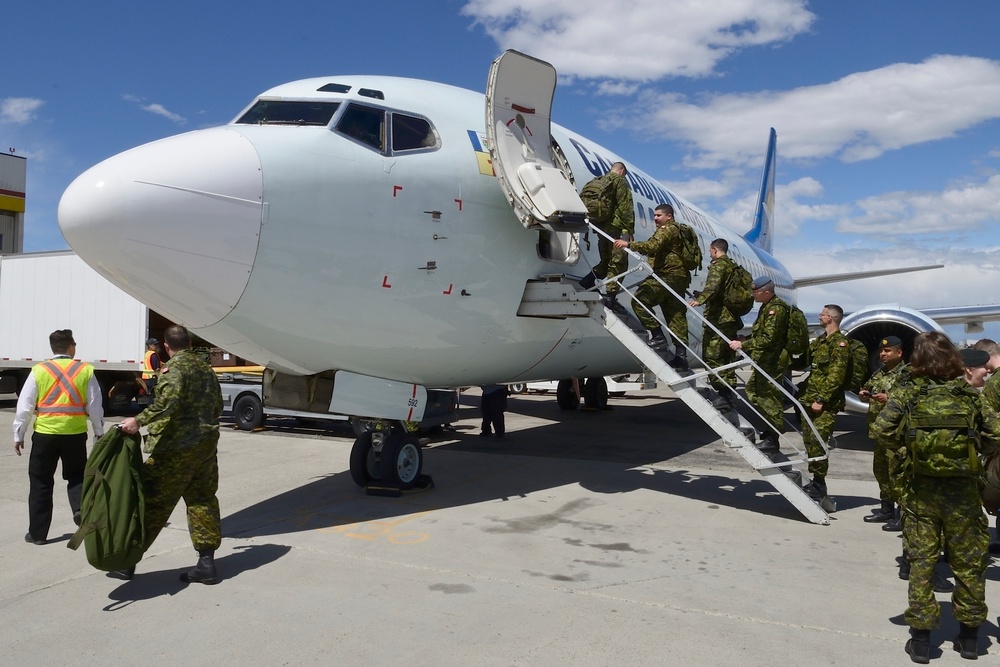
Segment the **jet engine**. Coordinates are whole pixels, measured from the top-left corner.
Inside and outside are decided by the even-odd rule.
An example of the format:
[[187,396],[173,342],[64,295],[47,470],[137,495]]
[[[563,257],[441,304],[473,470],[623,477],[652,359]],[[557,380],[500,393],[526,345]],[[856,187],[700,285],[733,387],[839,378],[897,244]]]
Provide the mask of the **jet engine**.
[[[895,304],[883,304],[863,308],[844,317],[840,327],[850,339],[859,340],[866,346],[868,353],[870,374],[880,367],[879,351],[881,339],[893,334],[902,340],[904,359],[909,360],[914,338],[921,333],[931,331],[942,331],[941,327],[933,320],[918,311]],[[868,405],[860,400],[855,393],[847,392],[845,411],[863,414],[867,412]]]

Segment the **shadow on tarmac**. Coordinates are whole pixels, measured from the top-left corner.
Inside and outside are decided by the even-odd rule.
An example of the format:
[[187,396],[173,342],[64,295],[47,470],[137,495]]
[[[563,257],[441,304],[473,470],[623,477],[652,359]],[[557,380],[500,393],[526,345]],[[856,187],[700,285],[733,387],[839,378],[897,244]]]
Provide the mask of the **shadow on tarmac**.
[[[148,600],[165,595],[172,596],[191,585],[180,580],[179,575],[191,567],[142,573],[140,561],[135,578],[122,584],[107,595],[113,601],[102,609],[106,611],[118,611],[137,601]],[[290,551],[291,547],[285,545],[266,544],[258,545],[237,546],[231,554],[216,559],[216,566],[219,573],[221,584],[244,573],[274,562]],[[108,578],[115,578],[113,574],[109,573]]]
[[[507,424],[520,430],[509,431],[503,439],[479,436],[479,396],[463,396],[456,425],[425,447],[425,472],[435,479],[436,488],[405,493],[401,498],[371,497],[354,484],[348,471],[327,475],[224,517],[224,534],[228,537],[259,537],[314,530],[354,531],[353,525],[372,521],[395,525],[389,520],[444,507],[454,507],[516,497],[571,484],[602,494],[621,494],[643,489],[751,512],[801,521],[806,519],[763,478],[745,480],[723,474],[695,474],[688,470],[692,463],[682,463],[673,471],[654,466],[702,449],[697,455],[739,465],[740,457],[723,446],[705,447],[719,438],[707,425],[694,418],[682,401],[665,399],[653,405],[645,396],[616,398],[608,412],[561,411],[553,396],[543,400],[510,396]],[[872,497],[835,496],[840,511],[872,504]]]

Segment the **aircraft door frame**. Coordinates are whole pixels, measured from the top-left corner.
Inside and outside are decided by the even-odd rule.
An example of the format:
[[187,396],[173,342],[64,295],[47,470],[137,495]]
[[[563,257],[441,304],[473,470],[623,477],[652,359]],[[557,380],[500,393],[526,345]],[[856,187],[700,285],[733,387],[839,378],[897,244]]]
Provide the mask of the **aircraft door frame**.
[[587,230],[587,211],[570,178],[554,159],[550,126],[550,116],[557,75],[551,64],[509,49],[492,64],[488,80],[486,98],[486,132],[489,151],[499,183],[521,224],[528,229],[546,229],[553,232],[574,232]]

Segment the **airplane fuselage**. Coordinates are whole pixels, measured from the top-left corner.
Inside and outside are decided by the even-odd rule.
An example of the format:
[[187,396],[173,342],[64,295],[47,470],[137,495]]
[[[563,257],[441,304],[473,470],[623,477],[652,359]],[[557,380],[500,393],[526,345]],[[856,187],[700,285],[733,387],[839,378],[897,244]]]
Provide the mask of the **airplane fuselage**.
[[[579,240],[582,259],[545,258],[539,232],[525,229],[516,219],[484,157],[484,95],[440,84],[395,78],[339,76],[298,81],[267,91],[258,100],[336,105],[327,124],[248,122],[244,113],[232,123],[155,142],[103,162],[80,176],[69,188],[60,205],[60,223],[71,246],[97,270],[148,306],[235,354],[287,373],[307,375],[333,369],[435,387],[610,374],[636,369],[637,361],[591,318],[541,319],[516,315],[527,280],[554,274],[583,277],[597,261],[597,239]],[[707,272],[708,242],[719,236],[730,241],[730,255],[754,274],[770,273],[784,296],[793,296],[789,274],[774,258],[671,193],[626,160],[636,211],[636,234],[641,240],[653,232],[652,209],[659,203],[673,203],[676,217],[697,229],[705,255],[705,268],[696,274],[691,289],[700,289]],[[577,190],[622,157],[555,125],[551,130],[572,170]],[[340,124],[351,105],[383,114],[382,137],[359,139],[345,135]],[[396,118],[425,120],[432,130],[424,145],[394,151]]]

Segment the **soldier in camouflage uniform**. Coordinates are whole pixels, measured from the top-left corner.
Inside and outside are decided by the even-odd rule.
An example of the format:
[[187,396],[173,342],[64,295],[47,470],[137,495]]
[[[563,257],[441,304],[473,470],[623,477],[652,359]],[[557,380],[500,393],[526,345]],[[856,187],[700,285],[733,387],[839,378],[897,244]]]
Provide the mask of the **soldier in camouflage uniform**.
[[[983,406],[1000,415],[1000,371],[1000,346],[993,339],[982,339],[973,344],[974,349],[985,351],[989,354],[989,360],[986,365],[986,369],[991,373],[982,389]],[[990,543],[989,548],[990,553],[1000,556],[1000,543]],[[1000,515],[999,514],[995,522],[1000,535]]]
[[[691,282],[690,272],[683,266],[681,256],[683,244],[680,229],[674,220],[673,207],[668,204],[659,204],[654,212],[655,233],[645,242],[619,240],[614,243],[616,248],[627,248],[647,256],[653,272],[681,297]],[[658,322],[646,309],[653,312],[657,304],[661,308],[665,323],[679,342],[675,347],[676,360],[670,364],[678,368],[688,368],[686,345],[688,341],[688,328],[685,305],[654,278],[648,276],[636,290],[635,296],[637,303],[633,303],[633,310],[644,327],[651,332],[650,344],[655,350],[667,346],[667,340]]]
[[[611,181],[611,203],[612,213],[605,221],[595,224],[613,239],[631,240],[634,236],[635,214],[631,190],[626,179],[627,170],[623,162],[615,162],[608,173],[594,180],[607,179]],[[610,240],[601,235],[597,243],[601,261],[593,270],[592,274],[584,278],[581,283],[586,289],[594,285],[594,278],[602,279],[624,273],[628,267],[628,255]],[[624,314],[624,308],[617,301],[617,295],[621,286],[616,283],[606,285],[604,301],[606,306]],[[593,204],[584,200],[589,212]]]
[[[810,458],[826,456],[826,452],[823,443],[828,442],[833,434],[836,415],[845,405],[844,387],[850,361],[849,339],[839,330],[843,315],[843,309],[835,304],[826,304],[818,318],[824,332],[810,342],[809,356],[811,368],[808,378],[798,397],[801,404],[812,420],[821,441],[817,441],[811,429],[806,427],[802,429],[803,442]],[[804,489],[814,498],[819,499],[828,495],[825,480],[830,465],[827,457],[816,461],[809,461],[808,468],[813,480]]]
[[217,458],[219,431],[218,419],[222,409],[222,395],[216,374],[204,359],[191,349],[191,335],[181,326],[172,326],[165,331],[164,344],[170,360],[162,367],[154,402],[136,417],[124,420],[120,427],[127,433],[137,433],[140,427],[149,426],[143,450],[149,454],[144,467],[146,490],[145,507],[146,549],[150,546],[166,523],[178,501],[183,498],[186,504],[188,525],[192,543],[200,555],[196,567],[180,576],[183,581],[213,584],[218,582],[213,553],[221,545],[221,519],[217,494],[219,476]]
[[895,518],[894,497],[889,477],[888,450],[898,448],[898,438],[888,442],[877,438],[874,427],[875,421],[888,400],[889,393],[893,388],[909,382],[909,368],[903,359],[902,340],[895,336],[888,336],[880,341],[879,355],[882,366],[865,384],[859,394],[859,399],[869,404],[867,415],[868,435],[874,442],[873,455],[873,473],[879,487],[880,497],[880,507],[864,518],[864,522],[877,523],[892,522]]
[[[977,458],[970,459],[968,453],[946,456],[937,450],[921,453],[921,467],[916,466],[913,445],[916,431],[907,416],[916,409],[937,419],[958,418],[972,426],[972,432],[955,426],[927,431],[929,439],[943,429],[945,444],[971,437],[980,454],[994,452],[1000,443],[1000,417],[983,407],[980,395],[962,380],[964,368],[959,352],[947,337],[938,331],[917,335],[911,358],[912,384],[894,389],[875,423],[876,436],[889,441],[902,436],[906,445],[907,458],[900,501],[905,518],[903,526],[910,565],[908,607],[904,617],[911,628],[911,637],[905,649],[915,663],[928,663],[930,653],[930,631],[939,626],[940,608],[934,596],[934,570],[943,546],[958,584],[952,595],[952,610],[961,627],[953,647],[965,658],[974,659],[978,656],[978,629],[987,616],[985,597],[985,575],[988,559],[988,525],[982,509],[980,493],[982,471]],[[944,396],[927,393],[942,385],[949,391]],[[936,411],[936,406],[949,406]]]
[[[734,339],[743,325],[741,318],[733,314],[724,306],[724,293],[736,267],[735,262],[727,255],[729,244],[725,239],[717,238],[709,246],[710,262],[704,287],[695,299],[689,300],[688,304],[693,307],[705,305],[704,316],[706,320],[720,330],[725,337],[730,340]],[[702,358],[711,369],[728,364],[733,360],[735,353],[729,346],[728,342],[709,328],[705,328],[703,335],[703,347]],[[711,377],[711,385],[720,393],[720,397],[712,405],[718,409],[731,408],[734,398],[733,389],[737,382],[735,369],[729,369]]]
[[[758,276],[752,283],[754,299],[761,304],[749,338],[743,341],[735,340],[730,343],[731,350],[744,350],[766,375],[780,382],[788,367],[789,359],[786,350],[790,311],[790,306],[776,295],[773,281],[767,276]],[[755,369],[746,384],[747,399],[767,421],[773,430],[765,433],[759,447],[764,452],[775,452],[779,449],[777,436],[785,430],[784,423],[782,395],[779,389]]]

